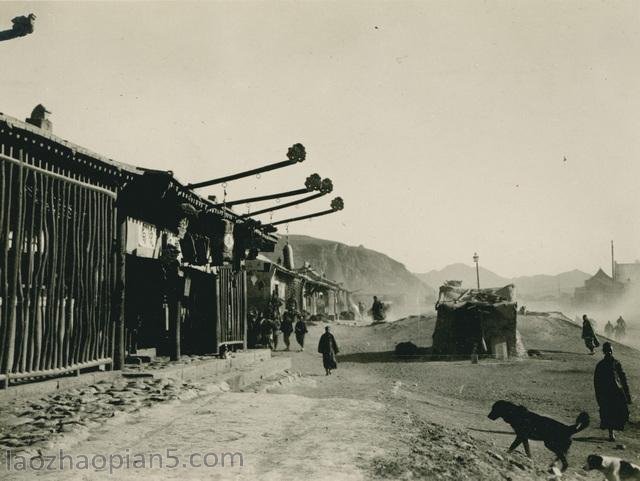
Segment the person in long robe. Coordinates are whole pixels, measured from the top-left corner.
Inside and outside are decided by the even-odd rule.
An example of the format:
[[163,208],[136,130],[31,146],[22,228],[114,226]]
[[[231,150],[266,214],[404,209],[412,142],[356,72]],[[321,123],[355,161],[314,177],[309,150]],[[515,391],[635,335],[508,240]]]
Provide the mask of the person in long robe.
[[610,338],[614,335],[615,329],[613,325],[610,321],[607,321],[606,325],[605,326],[605,335]]
[[264,316],[262,316],[260,321],[261,341],[262,345],[267,347],[273,351],[273,332],[274,326],[272,321]]
[[304,351],[304,345],[305,335],[307,334],[308,330],[303,316],[300,316],[298,320],[295,325],[295,334],[297,343],[300,345],[300,352]]
[[378,300],[377,296],[373,296],[373,304],[371,310],[372,316],[374,321],[381,321],[385,320],[386,315],[385,314],[385,308],[383,303],[379,300]]
[[281,315],[280,311],[283,303],[282,302],[278,295],[277,291],[275,289],[269,302],[268,311],[269,320],[271,321],[272,329],[272,336],[273,350],[277,350],[278,345],[279,341],[279,335],[281,323]]
[[626,323],[624,319],[623,319],[621,315],[617,320],[616,322],[616,326],[614,328],[614,334],[616,339],[621,340],[625,338],[626,334]]
[[632,402],[626,376],[620,362],[613,357],[613,350],[610,342],[604,342],[602,349],[604,354],[604,358],[596,366],[594,374],[594,384],[596,399],[599,406],[600,417],[601,421],[600,426],[601,429],[609,429],[609,441],[616,441],[614,430],[623,430],[625,425],[629,418],[629,412],[628,405]]
[[321,337],[318,346],[318,352],[322,354],[323,358],[323,364],[327,376],[331,374],[331,370],[337,369],[336,355],[339,351],[336,341],[333,335],[330,331],[330,326],[325,326],[325,332]]
[[582,335],[581,336],[584,341],[585,345],[589,350],[591,354],[595,354],[595,348],[599,346],[599,342],[596,335],[592,325],[586,314],[583,317]]
[[290,336],[294,329],[293,326],[293,322],[295,318],[295,311],[286,310],[283,315],[283,319],[279,329],[283,333],[283,337],[286,351],[290,351]]

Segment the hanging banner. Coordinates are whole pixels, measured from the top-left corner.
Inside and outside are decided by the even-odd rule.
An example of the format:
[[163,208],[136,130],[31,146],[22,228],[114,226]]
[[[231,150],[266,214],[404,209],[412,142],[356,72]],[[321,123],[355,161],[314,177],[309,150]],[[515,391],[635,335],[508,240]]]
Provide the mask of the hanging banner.
[[153,258],[157,258],[159,251],[158,246],[159,244],[160,232],[154,225],[128,217],[127,222],[127,235],[126,252],[138,257]]

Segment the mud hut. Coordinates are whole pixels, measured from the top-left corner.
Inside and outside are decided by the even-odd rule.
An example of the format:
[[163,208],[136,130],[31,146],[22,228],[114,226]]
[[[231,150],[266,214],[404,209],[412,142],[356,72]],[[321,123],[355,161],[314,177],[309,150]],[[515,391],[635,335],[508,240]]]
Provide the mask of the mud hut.
[[433,352],[437,355],[467,356],[471,354],[475,346],[479,354],[491,354],[498,358],[523,357],[526,353],[517,332],[517,303],[515,299],[515,288],[512,284],[501,288],[475,289],[465,289],[458,283],[451,282],[440,287],[439,296],[436,306],[437,319],[433,337]]

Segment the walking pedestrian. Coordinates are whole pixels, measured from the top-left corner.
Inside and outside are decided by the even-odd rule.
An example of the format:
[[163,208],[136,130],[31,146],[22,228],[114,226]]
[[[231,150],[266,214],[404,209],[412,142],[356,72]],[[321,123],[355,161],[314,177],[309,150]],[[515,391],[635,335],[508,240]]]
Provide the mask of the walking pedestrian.
[[304,344],[305,336],[308,331],[304,317],[301,315],[295,325],[295,334],[297,343],[300,345],[300,352],[304,351]]
[[601,423],[600,429],[608,429],[610,441],[616,441],[614,430],[623,430],[626,423],[629,419],[629,412],[628,405],[632,402],[626,376],[620,362],[613,357],[613,350],[610,342],[604,342],[602,349],[605,357],[597,364],[594,374],[594,385],[596,397],[599,407]]
[[373,298],[373,302],[371,310],[373,319],[375,321],[384,321],[386,316],[385,311],[385,307],[383,303],[375,295]]
[[318,346],[318,352],[323,355],[323,364],[327,376],[331,374],[331,369],[337,369],[337,364],[336,355],[339,351],[336,341],[333,335],[330,331],[330,326],[325,326],[325,333],[321,337]]
[[606,336],[610,338],[614,335],[615,329],[613,325],[610,321],[607,321],[607,322],[604,329],[605,333]]
[[263,315],[260,322],[260,326],[262,345],[267,347],[273,351],[273,324],[270,319],[266,318]]
[[291,311],[286,311],[283,316],[283,319],[279,330],[283,333],[283,337],[286,351],[290,351],[290,336],[293,331],[293,320],[295,317],[295,313]]
[[589,350],[591,355],[595,354],[595,348],[599,346],[599,342],[597,338],[594,330],[591,323],[586,314],[584,314],[583,317],[582,335],[581,336],[584,341],[585,345]]
[[618,340],[623,340],[626,336],[626,323],[624,319],[623,319],[621,315],[616,321],[616,325],[614,329],[615,338]]

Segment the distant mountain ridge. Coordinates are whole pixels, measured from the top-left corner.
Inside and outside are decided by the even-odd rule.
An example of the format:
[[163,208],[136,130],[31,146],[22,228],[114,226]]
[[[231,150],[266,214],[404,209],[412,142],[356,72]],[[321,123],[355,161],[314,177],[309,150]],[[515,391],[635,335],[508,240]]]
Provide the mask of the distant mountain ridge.
[[[497,287],[509,284],[514,284],[519,296],[531,298],[557,297],[561,294],[573,293],[574,288],[583,286],[585,280],[593,276],[577,269],[556,275],[545,275],[521,276],[513,278],[503,277],[485,268],[479,267],[481,287]],[[433,270],[416,276],[431,286],[440,286],[447,280],[461,280],[466,287],[476,287],[476,272],[475,267],[460,263],[456,263],[439,270]]]
[[[361,246],[350,246],[339,242],[300,235],[289,235],[288,240],[292,247],[295,267],[302,267],[306,261],[317,271],[325,274],[327,278],[344,284],[347,289],[363,294],[375,294],[383,296],[405,296],[412,299],[435,299],[435,290],[413,274],[401,263],[382,253],[371,250]],[[282,250],[287,241],[284,237],[281,237],[274,252],[266,255],[274,261],[282,257]]]

